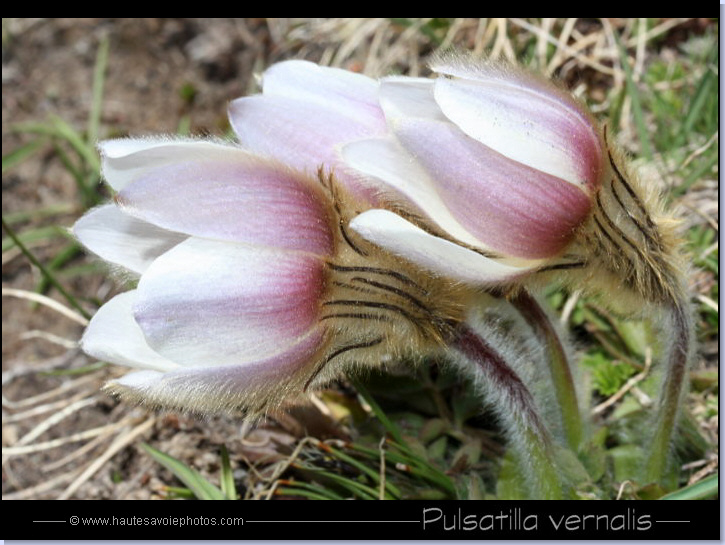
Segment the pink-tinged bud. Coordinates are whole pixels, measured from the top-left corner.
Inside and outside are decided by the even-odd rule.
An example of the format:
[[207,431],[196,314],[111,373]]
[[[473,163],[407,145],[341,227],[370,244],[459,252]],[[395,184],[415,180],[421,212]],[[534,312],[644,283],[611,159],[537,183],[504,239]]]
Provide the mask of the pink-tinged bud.
[[115,205],[100,206],[79,220],[74,228],[77,238],[96,254],[141,276],[136,289],[116,296],[96,313],[81,341],[85,351],[95,357],[142,370],[111,385],[118,393],[147,403],[207,412],[243,406],[254,409],[281,398],[286,384],[303,380],[326,346],[326,331],[320,319],[326,287],[326,262],[336,251],[332,215],[319,181],[233,146],[205,142],[147,141],[126,140],[102,144],[104,174],[112,187],[120,188]]
[[[603,147],[597,124],[576,100],[550,82],[517,69],[467,61],[445,59],[432,66],[441,76],[434,80],[399,77],[382,79],[379,99],[388,123],[388,135],[348,144],[342,152],[348,166],[376,180],[399,206],[422,218],[419,227],[479,254],[479,281],[498,280],[498,274],[489,275],[490,259],[518,268],[517,274],[532,270],[561,255],[590,214],[603,169]],[[383,228],[372,226],[376,242],[406,257],[417,258],[402,251],[395,232],[385,233]],[[437,272],[470,281],[477,273],[445,266],[445,259],[437,260],[444,265]],[[372,231],[365,217],[352,222],[364,237]]]

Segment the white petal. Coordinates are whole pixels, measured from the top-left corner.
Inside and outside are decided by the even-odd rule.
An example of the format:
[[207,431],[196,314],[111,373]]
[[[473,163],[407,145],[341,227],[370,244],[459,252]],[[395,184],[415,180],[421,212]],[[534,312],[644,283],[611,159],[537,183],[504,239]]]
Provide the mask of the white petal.
[[73,228],[73,232],[80,242],[91,251],[105,260],[140,274],[144,272],[154,259],[185,239],[186,235],[166,230],[123,213],[117,206],[112,204],[98,207],[90,211],[77,221]]
[[365,212],[353,219],[350,226],[365,239],[390,251],[437,274],[468,283],[487,285],[494,283],[505,282],[526,274],[539,265],[540,261],[523,261],[517,266],[501,263],[458,245],[430,234],[397,215],[387,210],[374,209]]
[[380,103],[388,121],[392,122],[401,117],[421,117],[442,120],[446,119],[435,100],[433,92],[434,80],[422,78],[396,77],[389,77],[381,80],[380,91]]
[[179,368],[180,366],[157,353],[148,346],[141,330],[133,317],[132,307],[137,291],[130,291],[118,295],[102,306],[93,317],[81,340],[81,347],[88,354],[100,360],[136,368],[160,371],[169,371]]
[[377,127],[382,118],[377,99],[378,84],[376,80],[360,74],[337,68],[321,66],[308,61],[293,60],[275,64],[263,74],[263,92],[265,96],[285,97],[320,106],[330,111],[335,111],[347,118],[352,118],[355,122],[372,127]]
[[170,138],[126,139],[111,140],[100,143],[99,148],[102,159],[102,175],[115,191],[121,190],[149,169],[181,161],[208,160],[229,158],[229,154],[238,153],[238,148],[230,145],[204,140]]
[[107,389],[131,401],[164,408],[187,410],[205,414],[232,411],[237,413],[245,408],[253,414],[258,412],[265,406],[276,406],[284,402],[294,400],[301,392],[313,366],[317,364],[320,348],[324,343],[324,332],[319,328],[315,328],[283,352],[262,356],[259,360],[221,367],[185,368],[166,373],[151,371],[141,371],[128,374],[108,384]]
[[393,138],[364,140],[346,145],[341,152],[348,167],[372,177],[371,183],[376,179],[380,181],[380,190],[393,189],[393,195],[401,194],[413,203],[417,209],[452,236],[464,243],[483,248],[483,243],[466,230],[455,218],[442,200],[435,187],[436,183],[417,161],[412,158]]

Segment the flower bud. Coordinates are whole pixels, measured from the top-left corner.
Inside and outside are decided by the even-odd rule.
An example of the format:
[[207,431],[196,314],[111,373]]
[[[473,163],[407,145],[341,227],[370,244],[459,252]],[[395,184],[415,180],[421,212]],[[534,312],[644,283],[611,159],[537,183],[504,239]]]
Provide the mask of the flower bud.
[[243,404],[258,407],[267,401],[269,391],[306,372],[325,345],[325,331],[319,321],[326,278],[325,260],[332,255],[335,247],[330,212],[325,205],[320,184],[271,160],[258,158],[238,148],[206,142],[124,140],[102,145],[104,174],[111,186],[119,189],[114,204],[97,208],[79,220],[73,230],[80,241],[101,257],[141,275],[136,289],[116,296],[96,313],[82,339],[83,350],[97,357],[142,370],[119,379],[111,388],[128,396],[154,404],[204,411],[214,411]]
[[[602,145],[596,123],[579,103],[550,82],[520,71],[485,63],[472,64],[453,59],[433,64],[433,69],[442,75],[435,80],[399,77],[382,79],[379,99],[388,124],[388,136],[349,143],[342,151],[348,166],[375,179],[390,192],[392,201],[415,218],[408,230],[418,228],[462,246],[458,251],[438,241],[441,253],[447,246],[453,264],[461,261],[453,256],[468,251],[469,270],[464,272],[456,265],[447,267],[442,259],[439,273],[469,280],[500,281],[500,264],[512,267],[512,278],[539,267],[562,254],[589,215],[602,171]],[[352,227],[381,245],[400,251],[396,231],[378,222],[379,218],[368,211],[354,221]]]

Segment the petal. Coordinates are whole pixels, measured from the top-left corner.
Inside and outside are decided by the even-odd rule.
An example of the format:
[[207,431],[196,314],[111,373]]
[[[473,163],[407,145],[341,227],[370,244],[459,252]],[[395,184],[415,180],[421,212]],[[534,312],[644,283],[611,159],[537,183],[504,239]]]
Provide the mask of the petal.
[[446,119],[434,98],[434,80],[423,78],[397,77],[389,77],[381,80],[380,91],[380,103],[386,118],[390,122],[402,117],[421,117],[442,120]]
[[[465,135],[450,123],[421,119],[408,119],[397,123],[396,136],[401,143],[435,181],[440,200],[453,217],[484,247],[525,259],[540,259],[554,256],[569,243],[576,229],[590,213],[592,203],[590,197],[581,187],[509,159]],[[438,216],[430,214],[434,221],[438,222]]]
[[496,261],[459,245],[429,234],[401,217],[387,210],[374,209],[365,212],[354,218],[350,226],[365,239],[390,251],[437,274],[465,282],[484,285],[512,280],[528,273],[541,263],[533,261],[515,266]]
[[468,135],[512,159],[562,179],[593,192],[598,187],[602,164],[602,148],[596,124],[584,108],[568,94],[550,82],[519,70],[490,63],[465,63],[453,61],[433,65],[435,71],[456,77],[436,79],[435,98],[445,115]]
[[229,106],[230,121],[242,145],[251,151],[277,159],[297,169],[315,175],[320,167],[334,171],[339,180],[357,197],[365,201],[374,201],[374,194],[357,177],[337,168],[341,162],[339,151],[341,146],[348,142],[385,133],[386,122],[378,101],[378,83],[371,78],[345,70],[319,66],[311,62],[294,60],[275,64],[265,72],[263,79],[264,94],[237,99]]
[[373,195],[356,176],[350,176],[344,170],[336,168],[341,165],[340,148],[344,143],[384,133],[385,125],[381,115],[379,126],[373,129],[367,124],[359,122],[354,116],[310,102],[284,97],[269,97],[265,95],[237,99],[230,105],[230,119],[241,144],[250,151],[276,159],[291,167],[311,175],[316,175],[319,168],[323,167],[335,173],[339,181],[356,196],[371,202]]
[[98,144],[102,159],[102,173],[105,179],[114,190],[119,191],[146,171],[155,168],[180,161],[207,160],[226,157],[236,147],[207,140],[199,140],[185,139],[166,137],[168,138],[128,139],[109,140]]
[[314,174],[322,164],[332,168],[339,160],[337,148],[342,143],[370,136],[371,132],[367,126],[356,123],[354,119],[342,113],[326,108],[315,103],[310,103],[292,98],[282,97],[252,96],[235,100],[230,107],[232,124],[241,144],[246,148],[254,152],[273,157],[295,168]]
[[134,218],[124,213],[114,205],[104,205],[91,210],[76,222],[73,231],[78,240],[91,251],[103,259],[140,274],[144,272],[154,259],[185,239],[185,235],[172,232]]
[[100,360],[141,369],[147,369],[157,371],[172,371],[180,366],[157,353],[148,346],[141,330],[133,317],[132,306],[136,296],[135,290],[117,295],[101,307],[92,318],[80,342],[82,349],[88,354]]
[[182,369],[169,373],[145,371],[131,373],[108,384],[108,389],[130,400],[161,407],[189,410],[202,413],[212,413],[226,411],[236,411],[247,408],[258,411],[269,404],[273,405],[302,392],[305,370],[316,361],[319,350],[324,341],[324,336],[320,329],[314,329],[286,350],[265,358],[236,365],[208,368]]
[[334,245],[326,201],[319,183],[275,162],[259,158],[241,150],[232,148],[224,156],[209,160],[198,158],[187,160],[179,157],[175,163],[147,169],[115,197],[118,203],[124,211],[146,222],[174,231],[221,240],[245,242],[267,246],[306,251],[322,255],[331,254]]
[[324,265],[321,259],[306,253],[280,251],[218,241],[190,238],[157,259],[139,281],[135,316],[151,347],[166,357],[185,366],[214,366],[238,364],[260,360],[285,351],[317,323],[324,284]]
[[293,60],[275,64],[263,74],[263,91],[265,96],[293,98],[302,102],[319,106],[329,111],[333,111],[362,125],[367,125],[371,129],[378,127],[384,123],[383,117],[378,104],[378,85],[377,81],[364,75],[337,68],[321,66],[308,61]]
[[412,205],[420,212],[430,219],[456,239],[467,244],[482,247],[483,243],[465,229],[453,215],[441,199],[435,182],[428,173],[419,163],[413,160],[404,148],[392,138],[365,140],[349,144],[343,148],[343,156],[348,167],[369,176],[364,180],[371,185],[377,184],[377,189],[391,199],[396,200],[408,208]]

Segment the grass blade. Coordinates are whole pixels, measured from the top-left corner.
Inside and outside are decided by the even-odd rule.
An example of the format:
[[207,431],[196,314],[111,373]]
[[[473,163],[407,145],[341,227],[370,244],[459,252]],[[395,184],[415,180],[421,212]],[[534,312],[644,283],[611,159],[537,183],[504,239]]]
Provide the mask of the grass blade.
[[228,451],[224,445],[221,446],[221,457],[222,461],[221,466],[221,490],[225,497],[230,500],[234,500],[238,499],[238,495],[236,489],[229,457]]
[[626,84],[627,93],[631,100],[632,110],[633,115],[637,132],[642,149],[642,155],[650,162],[653,157],[652,146],[644,117],[641,98],[635,81],[634,80],[626,49],[620,40],[619,36],[615,33],[614,35],[617,43],[617,49],[620,57],[620,61],[625,73]]
[[108,64],[109,48],[109,39],[105,35],[101,40],[97,50],[95,68],[94,66],[92,100],[91,110],[88,122],[87,135],[86,141],[90,147],[94,147],[98,138],[101,114],[102,99],[106,69]]
[[45,137],[39,137],[11,151],[2,157],[2,173],[5,174],[6,172],[32,155],[42,148],[46,141]]
[[70,295],[65,289],[48,270],[27,248],[7,223],[4,217],[2,219],[2,227],[20,250],[28,259],[31,263],[39,269],[41,273],[59,292],[69,303],[75,309],[86,319],[90,319],[90,314],[83,309],[73,296]]
[[[350,465],[366,475],[379,486],[380,484],[380,475],[369,467],[352,457],[347,455],[340,451],[328,445],[321,443],[320,446],[325,451]],[[385,485],[386,491],[391,496],[396,499],[400,499],[401,493],[399,489],[389,482],[386,481]]]
[[390,420],[365,387],[358,381],[354,380],[353,383],[356,389],[360,395],[371,408],[373,412],[385,428],[399,445],[405,445],[402,435],[398,427]]
[[221,490],[208,481],[198,472],[192,468],[190,468],[177,459],[173,457],[161,452],[146,444],[141,444],[145,451],[155,460],[170,471],[190,489],[198,499],[205,500],[224,500],[226,497]]
[[666,500],[699,500],[716,497],[719,491],[719,474],[714,474],[698,482],[663,496],[659,499]]
[[323,487],[301,481],[284,480],[279,482],[284,485],[277,488],[276,493],[280,495],[293,495],[307,497],[310,499],[329,500],[342,500],[345,498],[330,490]]

